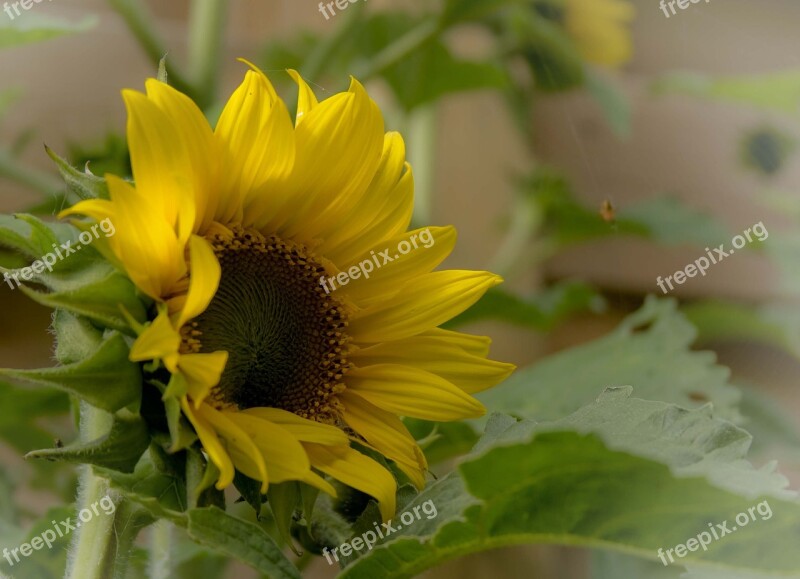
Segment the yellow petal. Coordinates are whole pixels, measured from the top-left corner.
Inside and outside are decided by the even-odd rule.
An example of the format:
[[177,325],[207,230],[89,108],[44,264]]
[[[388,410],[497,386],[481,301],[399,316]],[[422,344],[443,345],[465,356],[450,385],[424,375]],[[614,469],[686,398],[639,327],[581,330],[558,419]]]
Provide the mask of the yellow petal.
[[335,446],[349,446],[349,440],[346,434],[338,428],[300,417],[293,413],[277,408],[256,407],[240,411],[244,414],[265,420],[280,426],[289,432],[300,441]]
[[329,228],[322,232],[323,240],[322,250],[335,261],[351,261],[359,255],[342,255],[337,249],[346,244],[353,244],[363,252],[367,251],[372,247],[363,245],[359,240],[364,232],[371,230],[376,220],[380,220],[388,211],[392,193],[405,171],[405,145],[402,137],[397,131],[384,134],[383,151],[376,172],[365,193],[358,203],[354,204],[345,218],[350,227],[339,227],[337,223],[331,223]]
[[374,405],[395,414],[435,421],[448,421],[479,417],[485,414],[486,410],[482,404],[449,382],[429,372],[406,366],[387,364],[381,364],[362,368],[354,368],[347,374],[347,387]]
[[394,461],[409,477],[418,489],[422,489],[425,485],[424,474],[428,465],[421,450],[408,430],[396,415],[378,408],[351,390],[347,390],[337,396],[345,408],[344,419],[347,424],[381,454]]
[[[181,219],[191,221],[185,225],[193,232],[205,230],[213,219],[216,201],[220,151],[210,126],[203,113],[190,98],[164,83],[150,78],[146,83],[147,96],[153,102],[170,118],[176,132],[170,136],[177,153],[184,156],[175,162],[189,165],[190,173],[185,176],[189,181],[194,203],[188,205],[185,209],[193,210],[196,216],[191,211],[181,215]],[[160,129],[166,130],[167,126]]]
[[314,467],[344,483],[373,497],[378,501],[380,510],[384,521],[388,521],[394,515],[396,508],[396,483],[392,475],[377,462],[350,448],[344,447],[330,447],[305,442],[304,446]]
[[204,401],[212,388],[218,384],[228,359],[228,352],[221,351],[210,353],[182,354],[178,363],[178,369],[183,375],[187,383],[188,391],[197,408]]
[[189,288],[185,303],[179,315],[177,324],[180,328],[188,321],[201,314],[208,306],[216,293],[221,275],[221,268],[212,248],[208,241],[200,237],[193,235],[190,240],[191,275]]
[[204,403],[196,410],[200,417],[210,425],[224,442],[226,450],[237,470],[249,477],[262,482],[261,492],[265,493],[268,489],[269,479],[263,455],[248,434],[233,421],[228,414],[219,411]]
[[295,124],[299,124],[305,115],[318,105],[318,101],[313,91],[297,71],[290,69],[286,71],[298,85],[298,100],[296,118]]
[[185,396],[181,401],[181,405],[184,414],[192,424],[202,444],[203,448],[211,461],[216,465],[220,472],[220,475],[216,485],[218,490],[222,490],[231,485],[233,482],[235,474],[233,463],[225,448],[213,428],[197,413],[193,409],[191,404]]
[[172,118],[144,94],[125,89],[123,96],[128,112],[127,134],[133,173],[137,189],[146,199],[147,206],[179,234],[179,239],[184,243],[194,229],[196,209],[196,178],[193,165],[179,129]]
[[407,339],[383,343],[353,352],[349,357],[352,362],[360,367],[377,364],[404,364],[436,374],[468,393],[476,393],[496,385],[506,379],[515,369],[514,365],[491,360],[468,353],[451,341],[429,337],[415,336]]
[[410,165],[404,164],[405,171],[400,179],[391,190],[381,192],[380,198],[381,202],[376,210],[369,211],[376,216],[370,224],[347,239],[337,242],[333,240],[326,244],[326,255],[336,263],[351,263],[373,247],[383,244],[384,240],[399,235],[407,230],[413,214],[414,184],[413,172]]
[[383,147],[383,119],[379,109],[359,83],[353,78],[348,92],[337,94],[323,101],[303,116],[303,122],[296,127],[297,158],[289,185],[297,203],[295,210],[280,227],[279,234],[309,242],[331,223],[340,222],[354,202],[361,198],[376,172]]
[[[224,224],[244,222],[248,225],[259,218],[262,212],[270,210],[270,194],[274,197],[274,191],[269,190],[271,186],[286,179],[291,173],[295,157],[294,129],[287,109],[266,77],[261,73],[251,70],[246,73],[244,80],[228,101],[216,126],[215,135],[223,147],[224,161],[221,187],[219,193],[222,200],[216,214],[216,220]],[[243,206],[255,204],[255,208],[248,211],[248,218],[244,220]]]
[[263,456],[271,482],[282,482],[291,480],[308,481],[314,481],[315,486],[335,496],[335,491],[331,485],[313,473],[310,468],[310,462],[305,450],[296,437],[287,430],[266,420],[241,412],[228,411],[223,413],[249,435]]
[[423,275],[402,286],[398,294],[383,304],[363,310],[355,314],[347,330],[357,343],[366,343],[396,340],[412,336],[441,324],[459,314],[471,306],[490,288],[502,282],[502,278],[489,272],[452,270],[446,270]]
[[484,357],[488,356],[492,340],[487,336],[480,336],[439,328],[433,328],[420,334],[419,337],[430,337],[435,339],[458,347],[470,354]]
[[187,269],[184,257],[184,245],[180,242],[174,229],[154,207],[149,198],[142,195],[128,183],[112,175],[106,175],[112,201],[114,205],[115,235],[111,238],[114,249],[130,278],[144,293],[157,300],[170,293],[179,279],[185,275]]
[[[382,301],[398,293],[403,285],[409,280],[430,272],[436,267],[451,253],[456,241],[456,228],[450,227],[428,227],[406,232],[387,240],[351,263],[339,264],[343,271],[349,271],[350,280],[347,286],[335,290],[346,293],[358,306],[363,307]],[[385,264],[387,258],[392,260]]]
[[179,334],[173,327],[166,310],[162,310],[138,338],[132,347],[129,356],[130,361],[144,361],[161,359],[170,372],[175,373],[177,369],[177,364],[179,357],[179,349],[181,338]]

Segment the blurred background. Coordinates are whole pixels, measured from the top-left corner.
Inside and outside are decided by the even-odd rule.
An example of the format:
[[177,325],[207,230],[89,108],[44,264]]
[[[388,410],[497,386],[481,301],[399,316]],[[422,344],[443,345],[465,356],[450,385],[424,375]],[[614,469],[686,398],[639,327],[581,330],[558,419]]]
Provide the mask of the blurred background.
[[[419,103],[399,98],[396,85],[376,73],[366,86],[386,114],[387,130],[402,130],[418,176],[419,222],[456,225],[460,240],[446,267],[502,270],[508,281],[504,289],[518,296],[550,296],[536,304],[550,321],[534,328],[475,317],[464,328],[494,337],[493,357],[526,367],[543,356],[604,336],[649,293],[662,294],[654,282],[700,257],[713,238],[729,245],[730,237],[761,221],[771,235],[758,250],[738,253],[670,292],[701,320],[715,320],[700,328],[698,347],[713,349],[738,383],[752,384],[800,427],[800,397],[797,386],[800,326],[795,325],[799,293],[794,233],[800,218],[800,155],[796,155],[800,106],[800,4],[794,0],[714,0],[692,5],[667,18],[655,0],[622,2],[635,16],[621,19],[633,51],[616,63],[600,62],[584,53],[589,73],[584,81],[544,87],[531,81],[524,57],[503,65],[504,81],[489,78],[460,90],[444,91]],[[143,89],[144,80],[157,72],[112,4],[101,0],[54,0],[35,5],[18,19],[59,19],[74,24],[75,32],[44,42],[4,48],[0,57],[0,214],[59,202],[59,173],[43,150],[43,142],[80,167],[88,159],[94,173],[124,171],[124,108],[119,92],[124,88]],[[365,15],[401,12],[412,18],[432,10],[430,0],[364,0],[327,19],[312,0],[232,0],[218,57],[221,75],[217,97],[224,101],[239,82],[246,67],[235,59],[242,56],[263,67],[289,100],[294,97],[283,69],[296,66],[322,98],[346,87],[348,73],[359,74],[371,54],[347,54],[381,41],[352,23]],[[589,577],[589,554],[577,548],[513,548],[476,555],[428,573],[424,577],[487,576],[566,578]],[[50,312],[2,283],[0,287],[0,367],[37,367],[51,364]],[[513,24],[468,22],[445,35],[451,57],[485,62],[515,52]],[[145,2],[170,61],[182,65],[189,57],[189,1]],[[752,340],[754,332],[720,329],[744,309],[761,313],[781,339]],[[604,2],[586,0],[584,21],[573,28],[585,38],[602,37],[602,16],[591,11]],[[58,499],[33,489],[20,489],[20,500],[39,513]],[[0,447],[3,469],[28,469],[15,450]],[[798,455],[789,453],[781,468],[797,486],[800,480]],[[544,201],[553,182],[569,190],[569,204]],[[333,572],[321,558],[309,567],[307,576],[330,577]],[[326,64],[306,57],[321,42],[333,54]],[[434,67],[414,81],[436,85],[442,73]],[[530,69],[543,66],[541,54],[528,56]],[[709,297],[731,308],[703,309]],[[249,570],[237,566],[230,576],[248,577]]]

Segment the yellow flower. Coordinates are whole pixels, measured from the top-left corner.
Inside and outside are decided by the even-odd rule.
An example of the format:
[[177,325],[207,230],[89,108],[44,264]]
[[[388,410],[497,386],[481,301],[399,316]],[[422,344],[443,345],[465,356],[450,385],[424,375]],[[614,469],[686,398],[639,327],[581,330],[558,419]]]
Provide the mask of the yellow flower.
[[[128,113],[128,136],[135,186],[109,174],[110,200],[87,200],[62,213],[112,219],[117,233],[108,239],[110,255],[144,294],[155,300],[156,310],[130,351],[132,361],[159,361],[172,375],[164,397],[177,398],[210,460],[219,468],[218,489],[232,484],[235,470],[262,482],[262,493],[271,482],[302,481],[335,495],[323,473],[376,498],[385,519],[394,513],[396,482],[390,471],[349,444],[356,442],[390,459],[419,488],[424,487],[427,464],[421,450],[398,416],[444,421],[481,416],[486,410],[470,395],[500,382],[510,374],[514,366],[486,359],[490,339],[439,329],[439,325],[471,306],[501,278],[485,271],[431,271],[451,253],[456,237],[453,227],[429,227],[432,244],[394,256],[396,247],[423,236],[424,231],[407,232],[413,207],[413,179],[400,134],[384,132],[383,115],[358,81],[352,80],[349,90],[320,102],[296,72],[289,71],[300,88],[295,122],[265,75],[253,67],[228,101],[214,131],[191,99],[158,80],[148,79],[145,93],[122,91]],[[376,264],[368,278],[352,269],[367,259]]]
[[587,61],[604,66],[617,67],[629,61],[633,52],[631,34],[628,27],[634,18],[635,8],[626,0],[566,0],[564,25],[568,33],[576,43],[581,54]]

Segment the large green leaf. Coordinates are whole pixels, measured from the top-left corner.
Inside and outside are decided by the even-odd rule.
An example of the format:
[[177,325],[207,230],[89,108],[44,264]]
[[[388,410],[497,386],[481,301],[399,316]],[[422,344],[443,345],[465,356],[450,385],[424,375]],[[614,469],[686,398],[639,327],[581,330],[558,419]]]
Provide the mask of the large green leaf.
[[715,363],[715,355],[710,352],[697,352],[690,349],[697,331],[678,311],[674,300],[650,297],[640,310],[628,317],[610,334],[600,339],[550,356],[530,367],[518,371],[501,386],[478,395],[482,402],[493,410],[536,419],[558,419],[591,402],[607,385],[634,384],[638,397],[671,402],[687,407],[696,407],[711,400],[720,416],[736,421],[741,419],[737,406],[740,399],[740,392],[728,384],[729,370]]
[[197,543],[244,562],[269,577],[276,579],[292,578],[299,579],[301,574],[288,560],[269,535],[257,524],[239,519],[215,507],[202,508],[188,511],[188,533]]
[[405,510],[433,501],[439,514],[405,526],[384,543],[348,567],[340,577],[377,579],[410,577],[454,557],[502,546],[529,543],[552,543],[601,547],[631,553],[656,562],[658,548],[669,549],[709,530],[709,523],[733,522],[735,516],[758,504],[755,520],[720,540],[711,542],[706,551],[691,552],[677,564],[700,563],[775,571],[800,572],[800,553],[792,547],[800,533],[800,506],[785,489],[786,479],[770,472],[757,470],[744,460],[750,436],[731,423],[712,417],[709,409],[687,410],[670,404],[630,398],[630,388],[609,389],[597,402],[560,421],[542,424],[496,416],[487,425],[487,435],[458,470],[428,487]]

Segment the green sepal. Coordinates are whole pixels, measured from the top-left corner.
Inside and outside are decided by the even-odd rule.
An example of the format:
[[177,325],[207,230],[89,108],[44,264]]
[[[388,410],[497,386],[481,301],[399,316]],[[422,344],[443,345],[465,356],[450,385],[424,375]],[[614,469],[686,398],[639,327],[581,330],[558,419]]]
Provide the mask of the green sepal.
[[107,183],[105,179],[86,172],[82,172],[75,168],[62,158],[50,148],[45,145],[45,149],[48,155],[55,163],[70,192],[74,194],[83,200],[94,199],[110,199]]
[[247,502],[255,511],[257,518],[260,518],[261,510],[262,506],[265,501],[265,497],[261,492],[262,483],[247,476],[236,470],[234,477],[234,487],[238,490],[241,495],[241,499]]
[[198,439],[197,435],[188,422],[183,416],[179,400],[172,398],[163,399],[171,441],[171,445],[168,452],[175,453],[187,449],[195,443]]
[[150,437],[147,426],[140,416],[131,413],[123,410],[115,415],[110,432],[99,439],[85,443],[78,442],[65,447],[39,450],[28,453],[25,459],[42,459],[100,466],[125,473],[132,473],[141,457],[150,444]]
[[89,357],[99,348],[103,340],[102,332],[91,324],[86,318],[74,315],[64,310],[57,309],[54,314],[53,327],[56,334],[55,359],[61,364],[69,364],[76,363]]
[[291,530],[297,508],[300,503],[300,492],[298,483],[294,481],[279,483],[274,483],[269,486],[268,493],[268,503],[272,512],[279,534],[290,547],[296,555],[301,556],[302,554],[296,547],[292,539]]
[[58,388],[76,396],[96,407],[113,413],[125,407],[139,404],[141,397],[141,373],[138,365],[128,360],[129,347],[122,335],[113,331],[93,354],[83,361],[54,368],[31,370],[0,369],[0,376],[10,379],[32,383],[41,386]]
[[108,264],[98,263],[93,266],[72,274],[68,278],[58,279],[51,275],[44,274],[37,279],[52,289],[50,293],[33,290],[25,286],[20,286],[20,290],[36,302],[47,307],[63,309],[88,318],[104,326],[132,335],[134,334],[120,308],[124,308],[137,321],[144,322],[147,318],[146,308],[140,299],[132,282]]

